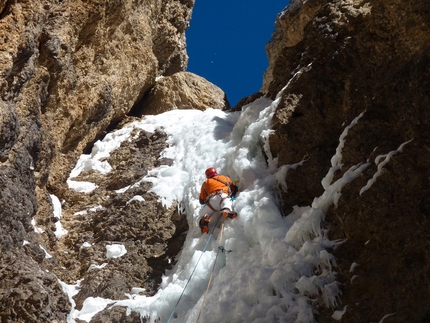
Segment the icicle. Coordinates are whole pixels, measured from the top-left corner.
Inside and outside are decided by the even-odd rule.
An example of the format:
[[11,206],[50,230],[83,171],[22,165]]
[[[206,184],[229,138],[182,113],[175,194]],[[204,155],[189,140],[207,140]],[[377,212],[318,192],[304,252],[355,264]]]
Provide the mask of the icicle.
[[364,111],[354,119],[352,121],[344,130],[340,136],[339,139],[339,143],[336,149],[336,153],[335,154],[331,159],[331,167],[326,175],[321,182],[322,185],[324,189],[327,189],[330,185],[333,179],[334,175],[336,171],[341,169],[342,165],[341,163],[342,159],[342,151],[345,144],[345,139],[349,131],[353,126],[357,124],[358,120],[362,117],[365,111]]
[[343,176],[334,183],[327,187],[324,193],[313,201],[312,206],[314,208],[319,208],[326,212],[329,208],[339,196],[342,189],[345,185],[351,182],[361,175],[364,170],[370,165],[368,164],[361,164],[363,165],[358,164],[353,166],[347,171],[343,175]]
[[319,291],[319,281],[318,277],[314,275],[315,276],[309,277],[303,276],[297,281],[296,286],[296,287],[301,295],[311,296],[315,296],[318,295]]
[[333,282],[325,285],[323,289],[323,297],[326,307],[336,307],[338,304],[338,299],[340,298],[341,292],[339,289],[339,283],[336,281]]
[[[401,144],[397,150],[392,151],[385,155],[380,155],[375,158],[375,163],[378,167],[377,166],[377,171],[373,176],[367,183],[360,191],[359,193],[360,195],[371,187],[376,181],[377,177],[379,177],[382,173],[382,168],[388,163],[392,156],[397,154],[398,153],[402,152],[404,146],[413,140],[413,139],[410,140]],[[383,158],[385,159],[381,162],[379,160]]]
[[343,164],[340,164],[336,166],[330,168],[328,172],[321,182],[322,185],[325,190],[327,190],[332,182],[334,177],[335,172],[341,169],[342,165]]
[[333,266],[336,266],[336,262],[335,257],[326,250],[321,250],[319,256],[321,265],[323,265],[326,268],[331,271]]
[[331,165],[334,167],[339,165],[341,164],[342,156],[342,150],[344,146],[345,142],[345,139],[348,133],[349,129],[350,129],[355,125],[356,125],[358,121],[363,115],[365,111],[364,111],[354,119],[352,121],[349,126],[346,127],[342,133],[339,139],[339,144],[336,150],[336,154],[332,157],[331,161]]
[[297,318],[294,322],[295,323],[312,323],[316,322],[314,319],[313,312],[312,308],[308,305],[307,298],[299,298],[297,301],[298,305],[298,309]]
[[306,241],[310,240],[310,235],[321,236],[321,222],[324,220],[325,216],[324,212],[318,208],[310,208],[302,214],[301,218],[295,221],[293,225],[286,235],[284,241],[293,245],[298,248],[300,246]]
[[340,321],[342,317],[345,313],[348,306],[346,306],[348,305],[344,306],[343,310],[338,310],[333,313],[332,318],[338,321]]
[[353,275],[350,280],[350,284],[351,283],[359,276],[357,275]]
[[387,314],[377,323],[383,323],[383,321],[387,318],[395,315],[397,313],[395,312],[393,313]]
[[275,174],[275,177],[277,181],[281,186],[284,192],[286,192],[288,188],[286,183],[286,179],[287,173],[290,169],[296,170],[299,166],[303,166],[304,162],[307,161],[307,158],[306,158],[304,159],[298,163],[286,165],[284,165],[281,167],[279,169]]
[[353,272],[354,269],[360,265],[355,262],[353,262],[350,267],[349,273],[350,271],[350,273]]

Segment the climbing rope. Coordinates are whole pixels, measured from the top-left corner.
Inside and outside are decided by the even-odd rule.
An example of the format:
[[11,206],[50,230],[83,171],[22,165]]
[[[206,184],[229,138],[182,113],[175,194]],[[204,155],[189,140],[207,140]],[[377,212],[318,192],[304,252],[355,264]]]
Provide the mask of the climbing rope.
[[[224,228],[224,219],[223,217],[222,224],[219,238],[219,242],[220,246],[218,248],[215,260],[214,261],[207,287],[205,292],[201,307],[199,313],[196,323],[198,323],[202,312],[211,283],[214,274],[214,270],[217,262],[217,259],[219,255],[219,251],[223,251],[225,250],[223,246],[221,245],[222,241],[223,232]],[[221,216],[222,215],[218,216],[221,217]]]
[[[188,285],[203,255],[206,250],[211,239],[214,231],[217,226],[219,219],[221,216],[220,214],[210,234],[206,243],[198,260],[195,266],[194,267],[192,272],[178,300],[176,303],[174,308],[167,322],[168,323],[170,323],[176,311],[178,305],[180,301],[183,296]],[[222,224],[221,237],[224,225],[224,220]],[[217,253],[217,258],[218,256],[218,251]],[[212,274],[211,277],[212,279]]]

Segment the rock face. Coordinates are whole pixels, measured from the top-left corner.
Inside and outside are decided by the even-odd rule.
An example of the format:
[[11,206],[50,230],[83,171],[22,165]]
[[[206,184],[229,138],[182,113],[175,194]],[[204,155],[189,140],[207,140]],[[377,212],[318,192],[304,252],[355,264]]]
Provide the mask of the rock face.
[[153,114],[157,114],[171,110],[172,108],[181,109],[190,109],[205,110],[209,108],[220,109],[229,109],[230,107],[225,94],[220,88],[199,76],[189,72],[179,72],[170,76],[164,77],[158,81],[139,104],[137,108],[145,115]]
[[[188,26],[194,0],[4,1],[0,0],[0,308],[1,322],[65,322],[72,306],[62,287],[83,278],[79,293],[73,298],[79,310],[87,296],[120,299],[135,286],[144,286],[147,294],[155,293],[161,276],[181,247],[188,224],[175,205],[167,209],[160,204],[146,181],[120,194],[116,191],[137,182],[153,167],[167,165],[172,161],[158,158],[166,144],[164,132],[133,132],[132,140],[123,143],[107,160],[113,168],[108,177],[95,172],[83,172],[75,179],[94,182],[98,187],[89,194],[68,189],[66,181],[80,154],[88,152],[93,143],[118,126],[134,120],[130,115],[155,113],[174,108],[229,108],[223,92],[200,77],[184,72],[187,64],[184,32]],[[336,322],[331,315],[347,306],[342,322],[428,322],[430,318],[428,285],[430,260],[428,244],[430,240],[430,114],[430,10],[427,1],[383,0],[294,0],[278,17],[272,41],[267,46],[270,65],[265,75],[261,92],[243,100],[242,105],[262,95],[281,98],[273,119],[274,131],[270,138],[271,149],[280,166],[301,163],[286,174],[287,190],[279,189],[285,215],[295,206],[308,205],[325,190],[321,183],[328,170],[340,160],[334,181],[355,165],[366,165],[363,175],[345,186],[336,205],[327,211],[325,225],[329,239],[343,241],[333,253],[337,258],[337,276],[343,291],[336,308],[317,307],[317,322]],[[143,318],[118,307],[97,313],[92,322],[142,322]],[[69,234],[59,240],[55,234],[58,217],[54,215],[55,202],[62,203],[62,224]],[[107,248],[120,243],[128,250],[122,258],[107,258]],[[344,130],[353,120],[340,154],[336,152]]]
[[[113,190],[119,185],[125,185],[136,178],[122,172],[123,165],[115,165],[116,174],[110,182],[102,178],[94,178],[99,184],[99,192],[94,192],[95,201],[104,208],[87,214],[83,225],[78,225],[73,215],[79,207],[90,206],[87,194],[73,192],[67,188],[66,180],[78,157],[94,142],[126,117],[132,108],[154,84],[157,76],[168,76],[186,69],[187,63],[184,32],[188,27],[194,0],[107,1],[103,0],[85,1],[0,1],[0,88],[0,230],[2,277],[0,284],[0,311],[3,322],[65,322],[71,306],[57,279],[70,283],[80,276],[93,283],[82,287],[82,295],[96,289],[99,295],[124,295],[136,281],[145,282],[150,293],[158,285],[161,266],[167,267],[168,245],[174,245],[172,238],[186,230],[186,224],[174,209],[165,210],[143,185],[131,194],[145,196],[145,203],[134,201],[128,204],[116,197]],[[163,133],[154,135],[142,134],[133,142],[120,150],[130,161],[133,176],[141,177],[159,162],[157,153],[164,147]],[[125,264],[112,260],[114,270],[101,269],[102,276],[107,285],[87,269],[90,263],[98,263],[105,258],[106,246],[120,239],[129,250]],[[63,205],[65,227],[69,232],[68,238],[60,242],[53,233],[57,219],[53,216],[52,195],[68,202]],[[122,219],[137,212],[141,215],[132,222]],[[84,237],[92,245],[90,249],[81,249]],[[34,232],[32,221],[39,228],[41,233]],[[118,279],[120,274],[131,278],[125,281]],[[144,250],[139,246],[144,241],[148,247]],[[95,174],[81,174],[90,178]],[[80,297],[76,305],[81,307]]]
[[[61,221],[69,232],[66,237],[58,242],[58,249],[67,250],[67,254],[56,255],[60,261],[67,264],[66,268],[56,268],[57,275],[70,282],[81,276],[86,281],[75,298],[76,306],[80,309],[86,297],[95,296],[112,299],[124,299],[133,287],[139,286],[146,289],[145,294],[150,295],[155,292],[160,282],[163,271],[174,263],[171,258],[179,252],[185,236],[180,234],[188,229],[188,224],[183,215],[178,214],[177,205],[173,205],[168,209],[164,208],[154,193],[148,192],[153,185],[145,181],[121,194],[115,191],[134,184],[147,173],[150,168],[171,164],[171,160],[158,158],[162,150],[166,148],[166,135],[160,132],[148,133],[142,130],[131,142],[125,141],[107,160],[113,169],[109,174],[103,175],[97,172],[83,172],[73,180],[93,182],[98,186],[90,195],[69,190],[63,193],[68,198],[62,209],[67,216]],[[128,252],[120,258],[106,258],[107,246],[122,244]],[[92,269],[94,264],[103,266],[99,269]],[[93,209],[87,208],[92,204],[96,207]]]
[[[270,64],[265,76],[262,92],[273,98],[284,88],[273,121],[275,131],[270,140],[274,156],[279,158],[279,165],[291,165],[304,161],[302,165],[288,172],[286,178],[288,190],[281,193],[284,213],[288,214],[294,205],[308,205],[324,191],[321,181],[328,171],[343,131],[358,115],[363,114],[354,126],[349,129],[341,155],[341,166],[335,174],[335,180],[339,178],[352,166],[369,163],[362,176],[344,187],[336,207],[332,207],[326,215],[325,225],[330,239],[345,241],[333,253],[337,258],[337,275],[343,291],[337,310],[348,306],[341,320],[347,322],[377,322],[391,313],[383,322],[427,322],[430,318],[428,307],[430,295],[426,282],[429,276],[430,254],[428,246],[430,227],[430,54],[430,12],[427,1],[389,1],[380,0],[360,1],[330,1],[312,0],[308,1],[293,1],[278,18],[274,35],[267,47]],[[318,308],[317,322],[337,322],[331,317],[334,309]],[[376,181],[367,189],[362,190],[375,175]]]

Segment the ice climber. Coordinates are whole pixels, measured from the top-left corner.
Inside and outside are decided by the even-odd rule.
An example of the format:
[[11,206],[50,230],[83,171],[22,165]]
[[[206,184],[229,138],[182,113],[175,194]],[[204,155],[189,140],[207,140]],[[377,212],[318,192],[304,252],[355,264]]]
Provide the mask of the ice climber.
[[234,185],[231,179],[227,176],[218,174],[217,170],[212,167],[205,170],[206,179],[201,188],[199,200],[201,204],[206,204],[200,211],[200,215],[199,226],[202,233],[209,233],[209,223],[212,215],[219,211],[223,218],[229,218],[233,219],[237,217],[237,213],[232,210],[232,197],[235,197],[238,191],[238,187]]

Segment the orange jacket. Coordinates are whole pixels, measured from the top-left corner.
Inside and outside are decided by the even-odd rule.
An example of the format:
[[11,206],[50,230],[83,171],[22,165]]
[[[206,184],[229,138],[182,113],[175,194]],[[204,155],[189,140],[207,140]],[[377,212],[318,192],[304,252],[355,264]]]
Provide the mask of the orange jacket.
[[[217,175],[213,177],[206,180],[202,185],[199,198],[201,204],[205,203],[205,202],[210,195],[218,191],[222,191],[226,194],[230,194],[233,189],[233,184],[232,180],[228,177],[223,175]],[[229,186],[230,184],[230,192],[229,189],[228,184]]]

